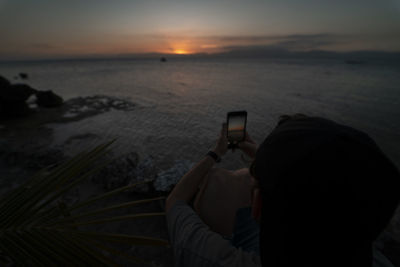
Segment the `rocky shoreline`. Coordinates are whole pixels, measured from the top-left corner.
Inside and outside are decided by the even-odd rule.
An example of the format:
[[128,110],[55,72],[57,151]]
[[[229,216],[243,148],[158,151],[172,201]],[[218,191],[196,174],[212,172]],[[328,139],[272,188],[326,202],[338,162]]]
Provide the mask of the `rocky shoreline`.
[[[1,117],[0,122],[0,195],[16,187],[44,167],[62,162],[72,157],[66,152],[81,142],[96,140],[98,136],[92,133],[82,133],[69,137],[62,145],[52,146],[53,132],[50,123],[66,124],[84,119],[114,110],[125,111],[133,111],[137,104],[118,98],[100,95],[85,97],[81,97],[70,99],[55,107],[46,107],[37,104],[36,99],[25,99],[30,111],[23,116]],[[105,157],[114,160],[98,173],[63,196],[63,201],[68,204],[127,185],[141,181],[153,180],[153,182],[145,183],[108,201],[110,202],[129,201],[167,195],[168,191],[191,166],[190,162],[183,161],[166,170],[159,169],[151,156],[141,158],[135,151],[122,155],[118,155],[111,150]],[[165,217],[155,218],[127,222],[115,223],[105,228],[110,231],[118,232],[130,229],[138,234],[161,238],[168,239],[165,221]],[[132,247],[127,249],[137,256],[150,261],[155,266],[172,266],[172,250],[164,248],[140,247]],[[163,210],[164,201],[158,201],[145,204],[136,208],[131,212],[159,212]],[[80,150],[76,146],[73,150]]]
[[[44,167],[66,159],[67,157],[63,152],[63,148],[67,148],[74,145],[74,141],[79,140],[92,140],[97,138],[97,135],[92,133],[84,133],[72,136],[67,139],[61,147],[50,147],[49,142],[52,138],[52,129],[47,125],[53,123],[66,123],[80,120],[106,112],[113,110],[131,111],[135,108],[135,104],[125,100],[107,96],[98,95],[96,96],[74,98],[67,101],[60,107],[53,108],[33,107],[31,114],[27,117],[13,119],[9,119],[0,121],[0,157],[3,165],[9,167],[18,166],[23,169],[34,172]],[[127,183],[148,179],[155,180],[152,190],[162,192],[168,192],[171,186],[176,183],[178,177],[182,176],[182,169],[185,173],[191,166],[191,163],[187,161],[179,161],[171,169],[165,170],[157,169],[151,155],[140,161],[138,153],[132,152],[122,156],[113,155],[116,159],[98,175],[104,178],[93,178],[94,182],[103,184],[104,189],[111,189],[121,186],[127,185]],[[151,189],[143,191],[146,193]]]

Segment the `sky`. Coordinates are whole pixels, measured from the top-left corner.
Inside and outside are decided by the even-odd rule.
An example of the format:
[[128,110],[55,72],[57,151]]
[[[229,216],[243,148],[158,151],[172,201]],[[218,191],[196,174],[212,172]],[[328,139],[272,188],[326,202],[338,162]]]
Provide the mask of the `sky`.
[[0,59],[40,58],[88,55],[112,55],[146,53],[172,53],[177,54],[200,53],[217,53],[245,47],[268,47],[298,51],[322,50],[335,51],[373,50],[386,51],[400,51],[400,0],[228,0],[143,0],[0,0]]

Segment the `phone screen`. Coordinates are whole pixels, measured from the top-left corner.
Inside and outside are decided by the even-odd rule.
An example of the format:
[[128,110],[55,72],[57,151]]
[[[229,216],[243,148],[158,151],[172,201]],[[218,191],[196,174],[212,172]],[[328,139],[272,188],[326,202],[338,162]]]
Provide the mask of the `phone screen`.
[[229,112],[228,115],[227,122],[228,126],[227,137],[229,142],[231,142],[236,143],[244,140],[245,138],[246,123],[247,117],[247,112],[245,111],[239,111],[237,112]]

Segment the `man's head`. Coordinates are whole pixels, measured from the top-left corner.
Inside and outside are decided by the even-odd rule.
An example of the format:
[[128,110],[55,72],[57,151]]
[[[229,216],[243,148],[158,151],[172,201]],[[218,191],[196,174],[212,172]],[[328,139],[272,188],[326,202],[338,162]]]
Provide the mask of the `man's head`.
[[260,146],[252,167],[252,175],[258,180],[261,196],[260,243],[262,263],[266,266],[370,266],[372,258],[371,244],[387,224],[397,206],[399,199],[397,190],[400,184],[399,172],[367,135],[361,132],[325,119],[301,116],[284,118]]

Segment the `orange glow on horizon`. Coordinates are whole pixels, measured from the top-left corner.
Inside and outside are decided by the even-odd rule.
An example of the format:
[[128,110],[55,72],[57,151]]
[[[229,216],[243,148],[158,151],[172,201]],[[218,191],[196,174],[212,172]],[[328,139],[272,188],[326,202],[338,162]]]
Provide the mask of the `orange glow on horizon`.
[[189,54],[191,53],[186,50],[182,49],[177,49],[172,52],[175,54]]

